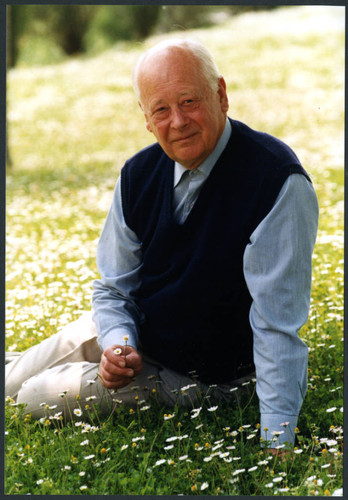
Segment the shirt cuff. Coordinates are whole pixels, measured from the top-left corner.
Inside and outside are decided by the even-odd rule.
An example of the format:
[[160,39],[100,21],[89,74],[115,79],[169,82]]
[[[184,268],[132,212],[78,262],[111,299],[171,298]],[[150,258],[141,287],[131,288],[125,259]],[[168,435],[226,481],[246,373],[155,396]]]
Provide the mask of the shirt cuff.
[[285,448],[289,446],[293,447],[295,439],[295,431],[297,424],[298,417],[293,415],[275,414],[262,414],[260,427],[261,429],[261,446],[271,448]]
[[[102,350],[105,351],[105,349],[113,345],[120,345],[122,346],[126,344],[133,347],[137,350],[137,343],[136,336],[132,333],[131,333],[126,329],[116,329],[118,330],[113,330],[109,332],[101,337],[98,337],[98,343]],[[127,342],[126,340],[127,337]]]

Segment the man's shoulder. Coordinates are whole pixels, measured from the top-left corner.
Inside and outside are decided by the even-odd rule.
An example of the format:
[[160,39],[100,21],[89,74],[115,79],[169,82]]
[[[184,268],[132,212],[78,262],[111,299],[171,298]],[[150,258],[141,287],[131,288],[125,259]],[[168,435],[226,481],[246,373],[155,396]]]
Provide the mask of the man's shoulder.
[[280,139],[268,133],[254,129],[244,123],[236,120],[232,120],[232,129],[236,136],[238,134],[239,139],[247,148],[246,150],[251,154],[255,153],[260,155],[260,153],[269,159],[272,158],[278,163],[280,161],[283,163],[292,163],[300,165],[300,162],[294,151],[284,142]]
[[158,143],[154,143],[142,149],[129,158],[125,164],[124,168],[129,169],[134,169],[139,170],[145,167],[151,168],[160,161],[168,158],[161,147]]

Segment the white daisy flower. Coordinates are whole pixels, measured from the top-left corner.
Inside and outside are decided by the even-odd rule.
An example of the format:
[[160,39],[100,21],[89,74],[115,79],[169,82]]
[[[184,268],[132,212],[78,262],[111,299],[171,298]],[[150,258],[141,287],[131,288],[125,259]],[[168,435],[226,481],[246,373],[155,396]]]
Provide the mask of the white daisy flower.
[[156,460],[155,466],[158,466],[163,464],[167,462],[166,461],[165,459],[161,459],[157,461]]
[[249,467],[248,472],[252,472],[256,470],[257,470],[258,467],[256,466],[254,466],[250,468]]
[[327,408],[326,412],[330,413],[335,411],[337,408],[338,407],[333,407],[328,409]]
[[240,474],[246,471],[245,470],[243,467],[243,469],[239,469],[233,472],[233,476],[239,475]]
[[168,420],[174,418],[175,414],[175,413],[171,414],[164,414],[164,420]]
[[94,395],[92,395],[90,396],[85,398],[86,401],[89,401],[97,399],[98,398]]
[[213,406],[207,409],[209,412],[213,412],[217,410],[218,408],[218,406]]

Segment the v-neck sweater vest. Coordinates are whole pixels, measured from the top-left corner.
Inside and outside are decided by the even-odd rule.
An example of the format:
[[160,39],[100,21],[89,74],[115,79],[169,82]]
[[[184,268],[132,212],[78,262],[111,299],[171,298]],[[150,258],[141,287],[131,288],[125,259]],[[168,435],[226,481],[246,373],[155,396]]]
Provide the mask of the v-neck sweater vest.
[[137,235],[142,244],[143,261],[140,286],[134,298],[145,318],[140,326],[139,337],[142,349],[163,364],[181,373],[195,372],[202,381],[208,383],[225,383],[253,371],[253,340],[249,317],[252,300],[243,275],[243,254],[251,234],[270,211],[286,178],[293,173],[300,173],[309,178],[293,151],[287,145],[267,134],[255,131],[238,121],[231,120],[232,134],[227,145],[202,188],[197,200],[184,223],[180,226],[174,221],[172,206],[174,163],[157,143],[144,149],[127,162],[121,172],[122,207],[126,223]]

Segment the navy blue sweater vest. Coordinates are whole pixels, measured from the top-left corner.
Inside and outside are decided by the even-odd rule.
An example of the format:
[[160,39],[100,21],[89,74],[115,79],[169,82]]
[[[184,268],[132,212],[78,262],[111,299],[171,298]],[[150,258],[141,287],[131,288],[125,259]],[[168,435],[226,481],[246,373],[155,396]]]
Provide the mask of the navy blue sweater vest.
[[220,383],[227,382],[253,371],[253,342],[249,316],[252,300],[243,275],[243,253],[253,231],[270,211],[285,180],[291,173],[300,173],[309,178],[296,156],[285,144],[269,135],[255,131],[240,122],[231,119],[233,135],[204,185],[194,206],[183,225],[179,225],[174,221],[172,207],[174,163],[157,144],[148,147],[130,159],[122,169],[121,182],[123,211],[127,225],[136,233],[142,243],[143,263],[140,286],[135,300],[146,318],[140,327],[141,348],[153,358],[180,373],[196,372],[200,380],[207,383]]

